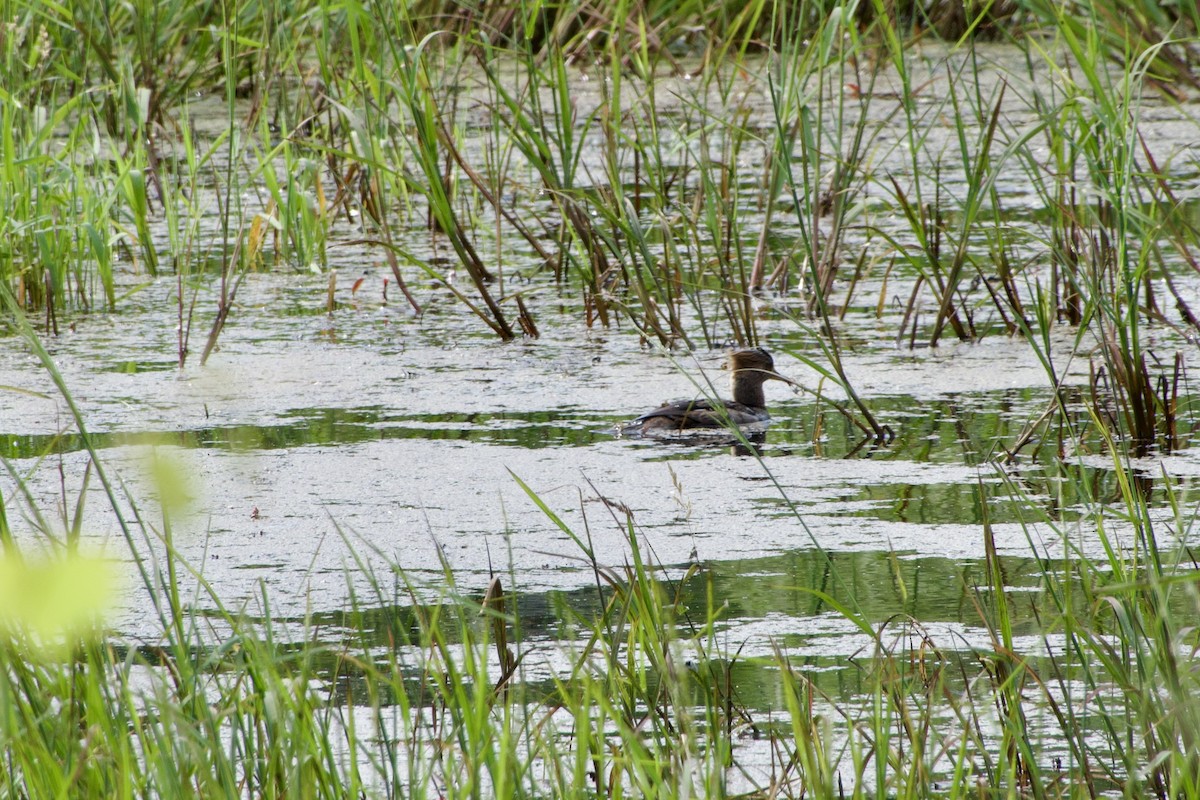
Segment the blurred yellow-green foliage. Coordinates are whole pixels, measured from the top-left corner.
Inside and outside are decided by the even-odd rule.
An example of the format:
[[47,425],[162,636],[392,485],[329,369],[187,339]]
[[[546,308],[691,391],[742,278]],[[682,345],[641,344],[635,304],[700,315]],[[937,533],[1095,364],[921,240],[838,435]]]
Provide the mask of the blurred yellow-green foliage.
[[160,506],[167,512],[178,513],[188,509],[194,498],[188,486],[194,478],[176,455],[156,448],[150,454],[149,468]]
[[54,647],[95,632],[103,615],[114,606],[118,587],[118,570],[112,561],[73,554],[36,561],[9,555],[0,558],[0,631],[42,646]]

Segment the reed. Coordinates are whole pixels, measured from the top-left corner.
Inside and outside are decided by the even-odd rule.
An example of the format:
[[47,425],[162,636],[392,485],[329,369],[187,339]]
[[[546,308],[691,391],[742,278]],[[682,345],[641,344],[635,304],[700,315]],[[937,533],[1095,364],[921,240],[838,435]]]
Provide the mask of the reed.
[[[15,74],[15,98],[58,97],[50,66],[91,53],[95,60],[75,65],[81,80],[106,75],[112,90],[83,95],[38,124],[37,101],[12,105],[9,219],[24,221],[5,260],[27,303],[95,302],[88,287],[98,285],[112,308],[114,255],[131,254],[152,279],[167,262],[180,281],[180,330],[187,330],[199,284],[190,280],[200,244],[198,192],[220,174],[222,263],[241,240],[240,258],[324,270],[339,214],[352,220],[356,196],[370,228],[353,241],[378,246],[415,311],[421,309],[403,273],[432,276],[502,338],[536,333],[537,291],[512,292],[494,263],[506,247],[483,249],[475,208],[489,206],[498,244],[511,230],[564,288],[582,290],[587,320],[609,327],[618,313],[661,346],[758,342],[763,292],[810,282],[809,311],[826,316],[819,330],[830,332],[829,297],[845,264],[844,233],[863,211],[854,201],[868,186],[888,188],[918,244],[915,249],[874,227],[917,278],[899,339],[917,340],[921,292],[931,292],[936,306],[927,340],[976,338],[979,308],[998,314],[1010,334],[1029,322],[1020,264],[1011,262],[1002,205],[992,181],[1006,162],[1027,157],[1034,131],[1006,131],[1000,110],[1007,91],[983,97],[975,57],[959,59],[939,103],[922,108],[924,85],[913,85],[905,44],[913,29],[929,27],[964,38],[991,35],[1018,10],[1006,2],[975,10],[944,4],[872,2],[841,6],[823,2],[775,5],[756,1],[734,12],[718,4],[599,5],[584,14],[535,4],[472,11],[434,2],[407,9],[370,5],[352,13],[301,3],[246,8],[162,6],[151,15],[120,13],[100,27],[92,4],[74,9],[75,32],[27,20],[23,36],[4,39],[11,57],[40,48]],[[1050,235],[1059,272],[1053,284],[1073,320],[1086,317],[1070,270],[1088,233],[1065,188],[1079,162],[1062,148],[1085,141],[1086,121],[1070,122],[1069,96],[1058,114],[1036,98],[1048,128],[1060,121],[1074,126],[1051,135],[1067,169],[1043,187],[1057,189],[1061,224]],[[1110,91],[1095,81],[1118,48],[1104,28],[1117,7],[1097,2],[1083,15],[1032,4],[1015,18],[1057,31],[1094,91]],[[37,142],[64,125],[74,125],[67,171],[58,177],[89,216],[81,237],[29,236],[62,214],[54,193],[31,191],[44,177],[16,174]],[[1131,86],[1159,77],[1168,45],[1153,34],[1192,23],[1188,14],[1140,10],[1121,15]],[[491,140],[486,168],[462,150],[458,84],[470,59],[480,66]],[[197,88],[222,87],[230,131],[196,158],[194,132],[180,117]],[[955,120],[961,173],[922,174],[925,122],[938,113]],[[912,165],[909,183],[871,171],[873,132],[900,121]],[[870,120],[877,76],[888,65],[900,81],[899,117]],[[756,128],[736,93],[744,78],[770,92],[775,123]],[[599,102],[580,115],[571,70],[588,58],[600,65]],[[694,71],[696,89],[664,117],[658,75]],[[422,213],[432,230],[434,257],[399,241],[395,232]],[[795,210],[799,243],[781,246],[773,231],[782,204]],[[1186,253],[1194,237],[1165,212],[1158,231]],[[447,243],[471,286],[457,287],[436,252],[438,239]],[[114,157],[108,162],[85,156],[89,117]],[[595,164],[583,158],[588,129],[604,140]],[[228,270],[216,299],[220,319],[231,309]],[[1165,200],[1173,190],[1162,171],[1146,192]],[[237,204],[247,186],[264,195],[258,209]],[[983,238],[999,271],[997,283],[977,249]],[[950,178],[968,188],[966,197],[947,205]],[[549,202],[514,208],[511,190]],[[765,49],[773,66],[762,71],[748,56]],[[173,131],[184,144],[182,160],[167,145]],[[738,166],[746,159],[763,161],[756,175]],[[320,30],[319,52],[305,37]],[[62,264],[74,265],[73,281],[65,280]],[[109,183],[96,189],[88,170]],[[702,59],[684,67],[681,53]]]
[[[1155,285],[1157,276],[1174,296],[1175,273],[1191,264],[1196,230],[1180,226],[1173,205],[1163,203],[1165,189],[1154,157],[1143,140],[1139,127],[1143,104],[1142,89],[1158,49],[1148,50],[1122,73],[1114,74],[1107,66],[1109,55],[1098,30],[1081,35],[1063,20],[1062,36],[1078,67],[1079,80],[1062,81],[1061,94],[1036,96],[1034,102],[1045,123],[1039,135],[1055,155],[1051,171],[1036,165],[1032,153],[1020,156],[1026,171],[1051,214],[1049,228],[1040,238],[1048,243],[1053,268],[1043,297],[1052,307],[1038,314],[1035,327],[1044,330],[1057,321],[1076,326],[1080,343],[1090,337],[1094,351],[1090,383],[1095,423],[1110,430],[1112,438],[1140,458],[1157,449],[1168,451],[1175,447],[1180,379],[1184,369],[1182,353],[1158,357],[1147,344],[1147,327],[1163,324],[1176,328],[1192,326],[1188,304],[1176,302],[1180,323],[1164,315]],[[1042,358],[1056,384],[1048,353]],[[1035,341],[1046,336],[1029,332]]]
[[[447,563],[434,586],[418,583],[371,545],[344,533],[361,580],[330,638],[316,620],[278,621],[264,592],[255,614],[230,609],[172,549],[173,490],[160,483],[163,504],[153,515],[123,496],[93,449],[90,472],[105,488],[159,625],[159,636],[134,647],[51,617],[34,636],[32,618],[3,609],[0,682],[7,704],[0,735],[9,768],[0,777],[4,792],[53,792],[85,797],[173,792],[326,797],[362,796],[731,795],[750,780],[749,791],[791,797],[966,795],[1076,797],[1117,789],[1129,797],[1191,796],[1196,767],[1197,685],[1190,663],[1190,623],[1199,605],[1187,549],[1170,544],[1194,521],[1172,492],[1172,519],[1155,519],[1136,473],[1110,448],[1120,489],[1117,507],[1081,486],[1090,532],[1106,545],[1104,559],[1089,558],[1074,545],[1076,534],[1047,514],[1024,520],[1041,583],[1034,592],[1013,592],[985,510],[982,582],[962,585],[987,636],[967,644],[888,609],[880,617],[866,611],[831,558],[822,581],[790,585],[869,643],[854,660],[869,690],[861,703],[835,696],[779,642],[769,660],[778,675],[778,707],[768,710],[743,704],[735,677],[741,645],[724,631],[727,608],[705,564],[670,570],[657,562],[633,516],[616,502],[606,503],[627,547],[624,560],[606,558],[524,482],[513,476],[549,524],[568,536],[595,581],[592,600],[565,612],[561,657],[551,669],[539,663],[547,645],[527,638],[519,579],[510,572],[466,588]],[[38,511],[38,498],[12,470],[22,512],[41,521],[43,541],[18,543],[0,513],[5,569],[29,570],[35,548],[57,555],[51,570],[72,569],[66,555],[78,540],[79,510],[59,521]],[[769,782],[739,771],[747,731],[767,741],[778,759]],[[87,428],[51,359],[28,324],[22,334],[61,390],[84,446],[91,448]],[[1018,616],[1037,619],[1036,644],[1018,628]],[[891,567],[900,587],[913,578],[898,559]],[[1015,504],[1029,514],[1020,483],[1008,484]],[[22,319],[11,294],[3,293],[7,310]]]
[[1179,97],[1179,83],[1200,88],[1200,77],[1197,73],[1200,53],[1194,38],[1200,29],[1200,12],[1194,4],[1166,4],[1143,0],[1136,0],[1126,3],[1110,0],[1082,3],[1057,4],[1036,0],[1022,3],[1037,19],[1078,40],[1094,39],[1106,60],[1110,60],[1122,67],[1128,67],[1140,60],[1146,59],[1146,77],[1161,89]]
[[[0,503],[0,544],[17,571],[41,548],[70,571],[89,485],[100,484],[154,618],[156,638],[139,647],[96,631],[7,619],[0,635],[4,796],[729,796],[747,730],[768,737],[778,774],[750,792],[794,797],[891,796],[1196,796],[1198,721],[1192,623],[1199,606],[1184,536],[1195,521],[1170,486],[1171,518],[1151,513],[1133,459],[1178,447],[1186,428],[1186,357],[1155,343],[1154,325],[1194,338],[1197,322],[1178,276],[1199,270],[1197,230],[1182,212],[1172,167],[1158,162],[1138,127],[1145,89],[1194,81],[1196,12],[1185,3],[990,4],[940,18],[941,3],[676,3],[400,5],[304,3],[12,4],[0,36],[0,287],[4,318],[44,365],[67,405],[90,463],[76,495],[51,514],[12,464],[5,464],[15,494]],[[840,409],[877,442],[892,434],[854,390],[839,324],[870,264],[885,263],[904,294],[898,342],[972,341],[996,331],[1023,337],[1043,365],[1055,400],[1010,448],[1014,461],[1040,428],[1064,451],[1110,453],[1118,503],[1079,480],[1081,530],[1103,543],[1105,558],[1087,557],[1055,515],[1030,518],[1020,482],[1007,483],[1040,571],[1036,592],[1012,591],[981,487],[983,580],[965,587],[986,640],[968,644],[902,616],[873,617],[836,586],[795,585],[869,643],[857,662],[870,692],[861,704],[833,695],[780,643],[773,650],[779,705],[766,711],[741,702],[735,675],[741,646],[719,634],[729,612],[703,564],[672,571],[656,561],[631,513],[614,513],[629,558],[613,567],[523,482],[530,501],[573,542],[596,584],[590,607],[565,613],[564,669],[536,670],[517,575],[469,587],[447,566],[438,587],[425,586],[348,534],[369,584],[345,613],[345,636],[332,641],[312,619],[283,626],[264,593],[255,614],[231,609],[174,550],[171,503],[147,514],[106,471],[83,418],[30,321],[35,313],[52,335],[66,314],[121,307],[123,286],[173,273],[181,366],[201,301],[216,305],[203,362],[236,308],[237,290],[257,267],[329,270],[327,310],[336,313],[336,246],[352,237],[381,251],[415,311],[422,309],[405,276],[433,280],[501,339],[537,335],[539,303],[568,297],[589,325],[625,326],[664,347],[751,343],[794,327],[816,344],[797,355],[849,399]],[[1045,26],[1051,44],[1026,43],[1032,88],[981,89],[978,53],[951,48],[939,97],[929,100],[909,43],[914,29],[937,28],[969,45],[1004,19]],[[1018,163],[1046,213],[1018,227],[995,181]],[[1089,384],[1073,389],[1053,337],[1062,326],[1093,362]],[[218,88],[224,132],[202,142],[191,117],[196,93]],[[949,146],[929,160],[931,119],[952,119]],[[19,507],[41,539],[18,543],[5,516]],[[571,91],[580,63],[601,86],[586,105]],[[898,83],[894,112],[879,113],[885,69]],[[665,96],[659,76],[686,73],[693,88]],[[1012,128],[1004,110],[1016,97],[1034,122]],[[1016,619],[1027,605],[1038,622],[1033,648]],[[754,90],[770,98],[770,113],[756,117],[745,97]],[[483,151],[463,146],[471,125],[487,132]],[[904,171],[876,167],[904,147]],[[874,141],[896,125],[901,145]]]

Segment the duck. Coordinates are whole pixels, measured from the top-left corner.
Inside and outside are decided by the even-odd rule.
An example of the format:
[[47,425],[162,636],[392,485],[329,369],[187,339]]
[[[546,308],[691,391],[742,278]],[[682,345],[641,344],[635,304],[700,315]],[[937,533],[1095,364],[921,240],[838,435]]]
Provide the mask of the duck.
[[698,429],[727,428],[730,424],[741,427],[767,422],[770,418],[767,410],[763,385],[768,380],[778,380],[794,386],[795,382],[776,372],[772,356],[762,347],[739,349],[729,356],[728,367],[731,372],[731,400],[701,398],[672,402],[638,416],[624,431],[644,435],[659,432],[679,432]]

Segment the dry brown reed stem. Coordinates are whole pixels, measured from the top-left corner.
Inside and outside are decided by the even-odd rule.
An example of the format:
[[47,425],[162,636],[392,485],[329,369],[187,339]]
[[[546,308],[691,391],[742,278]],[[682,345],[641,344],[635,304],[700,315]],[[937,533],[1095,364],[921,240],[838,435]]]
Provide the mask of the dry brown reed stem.
[[998,127],[1003,100],[1007,90],[1007,83],[1002,82],[999,94],[993,107],[985,134],[982,140],[977,163],[970,182],[972,189],[968,203],[968,210],[955,254],[943,283],[939,272],[940,304],[930,342],[936,346],[947,321],[951,323],[960,340],[974,338],[974,331],[968,317],[969,335],[960,325],[953,324],[959,318],[953,297],[958,294],[963,271],[966,265],[970,238],[970,225],[978,208],[985,183],[990,182],[988,153]]
[[423,314],[422,308],[411,292],[401,272],[395,249],[387,214],[382,211],[383,204],[377,175],[366,175],[359,163],[355,162],[350,165],[343,176],[330,165],[330,174],[334,175],[338,188],[330,207],[344,207],[349,218],[351,187],[357,182],[361,208],[379,228],[383,240],[367,239],[352,240],[346,244],[353,245],[365,244],[382,246],[393,278],[415,314]]
[[1175,440],[1178,388],[1183,372],[1182,354],[1177,352],[1171,377],[1162,376],[1156,381],[1151,377],[1145,353],[1132,353],[1122,346],[1109,334],[1102,341],[1101,347],[1107,369],[1093,370],[1090,384],[1097,418],[1107,422],[1114,435],[1121,430],[1121,420],[1125,422],[1134,457],[1141,458],[1149,455],[1158,444],[1168,453],[1173,448]]
[[514,654],[509,644],[505,612],[505,595],[500,578],[496,575],[489,583],[481,605],[480,614],[491,618],[494,645],[501,673],[494,686],[494,692],[499,693],[505,689],[515,674],[520,661]]
[[[242,259],[243,243],[246,233],[244,226],[239,229],[233,252],[225,256],[223,260],[217,311],[200,359],[201,366],[205,365],[215,346],[234,304],[237,292],[247,273],[247,269],[238,269],[239,264]],[[234,269],[238,270],[235,278],[230,282],[230,274]]]
[[[924,206],[915,209],[895,177],[889,175],[896,197],[911,225],[922,232],[923,251],[928,264],[928,270],[919,275],[918,280],[926,279],[933,287],[939,306],[939,320],[950,325],[959,339],[964,341],[972,338],[958,315],[957,305],[953,301],[953,287],[948,284],[940,265],[941,240],[943,227],[940,208]],[[916,292],[910,301],[910,309],[915,304]],[[936,344],[936,337],[931,337],[931,344]],[[937,327],[938,338],[942,328]]]
[[531,338],[539,338],[540,334],[532,315],[527,308],[521,293],[514,294],[516,304],[518,307],[518,322],[524,334]]
[[763,210],[764,216],[755,251],[755,256],[748,283],[749,289],[753,292],[761,291],[764,281],[763,277],[769,253],[768,237],[775,207],[773,187],[774,182],[774,151],[768,148],[764,159],[763,176],[764,195],[766,199],[765,206]]
[[50,270],[48,268],[43,270],[43,279],[45,295],[46,311],[46,329],[57,336],[58,332],[57,316],[55,311],[54,294],[54,288]]
[[[1164,196],[1171,211],[1164,215],[1165,230],[1180,257],[1193,272],[1200,273],[1200,262],[1189,244],[1194,244],[1200,236],[1200,232],[1176,211],[1183,207],[1183,203],[1171,188],[1166,175],[1160,168],[1143,135],[1139,132],[1138,137],[1151,174],[1154,180],[1153,184]],[[1200,322],[1185,299],[1181,295],[1169,270],[1162,270],[1161,275],[1175,301],[1176,308],[1185,322],[1193,328],[1200,329]]]
[[487,184],[483,177],[467,162],[453,142],[451,135],[443,123],[440,130],[440,135],[443,145],[449,154],[491,207],[520,234],[523,240],[535,250],[546,266],[556,263],[556,259],[542,243],[541,239],[517,216],[505,206]]

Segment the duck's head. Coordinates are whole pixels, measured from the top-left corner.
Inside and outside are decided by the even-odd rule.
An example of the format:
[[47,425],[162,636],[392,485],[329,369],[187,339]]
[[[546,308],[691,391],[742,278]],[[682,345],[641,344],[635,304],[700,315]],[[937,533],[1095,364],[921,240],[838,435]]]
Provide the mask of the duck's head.
[[733,400],[744,405],[760,407],[766,405],[761,385],[767,380],[778,380],[792,385],[796,383],[776,372],[772,356],[762,347],[737,350],[729,356]]

